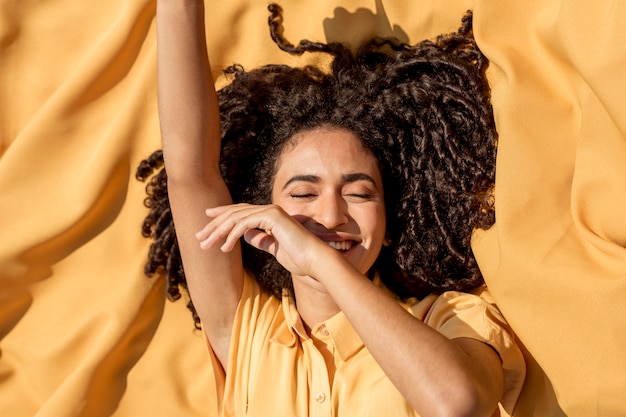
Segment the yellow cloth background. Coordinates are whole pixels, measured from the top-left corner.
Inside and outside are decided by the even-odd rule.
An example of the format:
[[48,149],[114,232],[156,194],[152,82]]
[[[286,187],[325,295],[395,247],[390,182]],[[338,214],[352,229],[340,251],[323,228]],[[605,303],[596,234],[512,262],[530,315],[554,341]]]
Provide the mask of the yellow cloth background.
[[[154,0],[48,1],[0,0],[0,416],[204,416],[214,398],[209,361],[201,335],[195,331],[183,301],[165,302],[163,279],[146,279],[141,271],[149,243],[140,236],[145,185],[134,180],[134,170],[139,161],[160,145],[156,107]],[[492,293],[525,347],[529,368],[528,379],[515,415],[617,416],[626,414],[626,101],[626,4],[620,1],[548,0],[535,1],[427,0],[335,0],[284,0],[286,35],[293,43],[303,38],[355,41],[362,32],[394,33],[414,41],[457,29],[463,10],[474,8],[477,41],[492,62],[489,72],[500,139],[497,172],[497,224],[489,232],[476,234],[475,249]],[[265,1],[235,0],[207,6],[208,42],[216,77],[220,68],[235,61],[249,68],[268,62],[303,62],[279,52],[267,37]]]

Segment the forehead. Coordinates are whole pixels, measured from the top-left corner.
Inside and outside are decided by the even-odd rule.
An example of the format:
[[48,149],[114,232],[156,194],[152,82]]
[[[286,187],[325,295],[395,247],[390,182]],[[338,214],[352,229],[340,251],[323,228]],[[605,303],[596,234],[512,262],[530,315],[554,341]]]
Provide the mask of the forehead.
[[344,129],[328,127],[319,128],[298,133],[290,139],[282,151],[277,162],[276,173],[282,168],[312,168],[317,165],[322,166],[336,164],[346,167],[356,165],[363,168],[379,170],[378,163],[373,153],[363,145],[362,141],[352,132]]

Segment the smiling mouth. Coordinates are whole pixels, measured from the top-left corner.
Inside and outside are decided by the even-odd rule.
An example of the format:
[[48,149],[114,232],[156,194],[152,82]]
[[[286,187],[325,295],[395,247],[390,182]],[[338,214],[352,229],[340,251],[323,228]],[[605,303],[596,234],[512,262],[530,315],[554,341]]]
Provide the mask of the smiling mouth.
[[328,241],[327,244],[338,251],[345,252],[351,249],[353,245],[354,241]]

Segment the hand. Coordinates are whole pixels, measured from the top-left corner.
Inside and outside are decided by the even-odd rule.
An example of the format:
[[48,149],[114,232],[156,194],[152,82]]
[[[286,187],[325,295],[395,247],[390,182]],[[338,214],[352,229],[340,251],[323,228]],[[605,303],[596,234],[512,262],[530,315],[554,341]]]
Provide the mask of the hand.
[[275,205],[262,205],[237,204],[206,209],[206,214],[213,219],[200,231],[196,234],[196,238],[201,241],[200,246],[204,249],[214,248],[218,243],[223,241],[220,247],[221,252],[230,252],[242,236],[248,244],[256,248],[270,253],[277,259],[279,263],[293,274],[302,276],[311,275],[311,266],[315,260],[322,256],[321,251],[329,251],[329,247],[306,229],[294,218],[286,213],[283,209]]

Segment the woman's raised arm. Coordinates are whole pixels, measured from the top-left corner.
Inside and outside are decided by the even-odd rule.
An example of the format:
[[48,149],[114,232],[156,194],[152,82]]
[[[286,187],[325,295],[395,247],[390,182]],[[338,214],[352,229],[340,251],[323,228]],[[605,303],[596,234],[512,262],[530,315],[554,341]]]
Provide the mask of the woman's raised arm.
[[211,77],[205,37],[204,8],[202,0],[157,0],[158,104],[165,164],[168,177],[168,193],[186,278],[193,303],[200,318],[205,332],[217,357],[225,369],[233,319],[241,293],[243,278],[241,251],[239,247],[228,253],[223,253],[218,248],[207,251],[201,249],[194,234],[208,222],[205,212],[207,208],[231,203],[231,197],[219,171],[220,139],[219,110],[214,84]]

